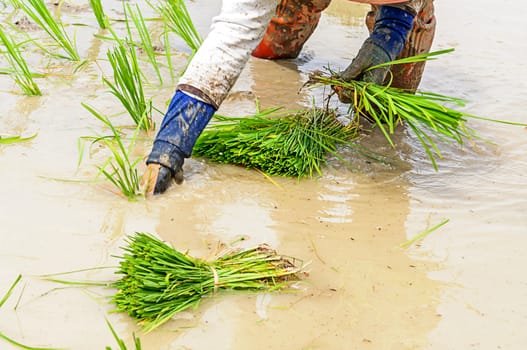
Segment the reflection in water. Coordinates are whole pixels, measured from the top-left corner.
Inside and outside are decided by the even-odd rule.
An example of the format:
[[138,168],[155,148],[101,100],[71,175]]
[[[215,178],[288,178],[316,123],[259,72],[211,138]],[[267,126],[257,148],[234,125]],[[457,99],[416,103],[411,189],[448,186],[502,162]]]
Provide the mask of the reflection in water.
[[2,124],[4,124],[0,130],[0,132],[9,131],[9,133],[20,135],[21,134],[32,134],[35,132],[28,130],[31,114],[43,104],[46,98],[41,96],[21,96],[17,98],[13,108],[5,113],[2,117]]

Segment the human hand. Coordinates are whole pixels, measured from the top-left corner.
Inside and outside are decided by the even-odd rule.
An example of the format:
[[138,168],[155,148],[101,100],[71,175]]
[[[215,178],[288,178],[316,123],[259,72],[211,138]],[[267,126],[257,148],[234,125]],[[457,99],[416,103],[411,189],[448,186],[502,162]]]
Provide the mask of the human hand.
[[148,167],[143,177],[143,182],[146,194],[157,194],[165,192],[173,180],[177,183],[183,183],[183,168],[184,159],[190,157],[192,150],[197,139],[209,121],[216,110],[213,106],[202,101],[181,91],[176,91],[167,111],[153,145],[152,150],[146,162]]

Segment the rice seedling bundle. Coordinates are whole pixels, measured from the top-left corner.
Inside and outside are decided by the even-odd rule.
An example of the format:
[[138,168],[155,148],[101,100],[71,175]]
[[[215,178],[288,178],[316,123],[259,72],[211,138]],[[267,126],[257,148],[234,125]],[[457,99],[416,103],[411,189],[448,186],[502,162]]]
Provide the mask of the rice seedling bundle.
[[434,140],[433,135],[442,139],[450,139],[462,144],[464,139],[474,137],[473,131],[467,128],[465,124],[467,114],[446,106],[442,103],[462,105],[463,102],[459,99],[438,94],[418,91],[414,94],[400,89],[377,85],[361,81],[353,81],[347,82],[335,77],[320,75],[312,75],[311,80],[327,85],[343,88],[347,98],[352,101],[354,115],[357,119],[363,117],[373,121],[377,127],[379,127],[390,144],[395,147],[390,136],[398,125],[405,123],[416,136],[425,150],[433,165],[437,169],[434,153],[441,158],[441,153]]
[[253,116],[238,118],[215,115],[215,120],[199,137],[192,152],[195,156],[207,158],[214,162],[236,164],[258,169],[268,174],[301,177],[321,174],[321,167],[326,161],[327,153],[338,157],[337,150],[338,145],[349,145],[358,138],[357,128],[352,124],[344,127],[336,118],[334,112],[326,109],[313,108],[308,110],[279,115],[275,113],[278,109],[264,111]]
[[[477,116],[455,109],[455,105],[460,107],[465,105],[462,99],[429,92],[419,91],[413,92],[387,86],[382,86],[358,80],[344,81],[336,74],[330,71],[325,73],[318,71],[311,74],[308,84],[328,85],[340,91],[341,95],[351,102],[350,109],[358,120],[363,117],[373,121],[382,132],[392,147],[396,147],[390,137],[398,125],[406,124],[418,139],[432,163],[433,167],[437,170],[436,156],[443,157],[434,139],[453,141],[463,145],[465,139],[471,139],[477,136],[474,131],[466,126],[467,118],[472,118],[515,125],[521,124],[485,118]],[[453,48],[406,58],[368,68],[371,69],[398,64],[418,62],[431,59],[435,56],[453,51]]]
[[213,260],[198,259],[180,252],[148,233],[138,233],[128,238],[128,246],[124,247],[125,254],[121,257],[120,268],[116,273],[123,276],[113,284],[117,291],[112,300],[118,311],[125,312],[139,321],[145,331],[151,331],[167,321],[177,313],[190,308],[196,308],[203,298],[212,296],[222,290],[253,291],[270,291],[282,288],[300,278],[301,263],[297,260],[279,255],[267,246],[263,245],[243,251],[228,251]]

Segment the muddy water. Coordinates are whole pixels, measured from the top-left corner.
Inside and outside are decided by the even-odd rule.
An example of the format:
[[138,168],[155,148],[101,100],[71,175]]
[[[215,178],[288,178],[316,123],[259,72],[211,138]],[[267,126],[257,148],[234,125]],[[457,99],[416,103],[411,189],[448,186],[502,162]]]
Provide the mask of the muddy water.
[[[360,171],[351,172],[334,161],[319,180],[297,181],[273,177],[273,183],[258,173],[231,166],[210,165],[196,158],[186,163],[186,182],[158,198],[131,203],[119,197],[105,181],[91,181],[106,155],[94,146],[78,168],[78,138],[104,132],[99,123],[79,106],[84,101],[111,115],[122,111],[100,82],[100,69],[107,73],[109,68],[102,63],[72,75],[72,66],[51,66],[55,74],[39,82],[46,95],[35,99],[11,93],[17,88],[4,76],[0,76],[0,133],[5,134],[39,135],[29,143],[0,147],[0,278],[0,296],[19,273],[25,277],[0,312],[0,332],[26,344],[77,349],[101,349],[114,343],[104,321],[108,318],[128,344],[137,328],[127,316],[111,313],[106,298],[112,291],[102,288],[69,288],[34,277],[40,274],[114,265],[125,235],[138,231],[156,232],[180,249],[202,257],[218,241],[230,242],[242,236],[246,246],[266,242],[280,251],[303,259],[308,265],[309,277],[294,294],[228,295],[205,301],[197,311],[186,312],[151,334],[138,333],[147,349],[465,349],[525,349],[527,341],[523,326],[527,320],[527,282],[523,268],[527,262],[523,249],[527,241],[526,130],[477,121],[469,123],[494,144],[478,142],[477,147],[445,145],[439,172],[434,172],[415,140],[401,131],[397,139],[401,151],[390,151],[377,133],[366,138],[363,144],[401,159],[388,166],[373,164],[346,154]],[[437,2],[438,30],[434,48],[456,47],[456,52],[429,64],[421,88],[468,99],[467,109],[476,114],[523,122],[527,75],[520,53],[527,52],[525,4],[508,4],[507,16],[494,15],[503,10],[489,1],[444,1]],[[327,65],[344,67],[367,34],[361,20],[368,7],[335,0],[298,60],[277,62],[251,60],[221,111],[230,114],[251,113],[255,96],[263,106],[306,106],[323,92],[300,90],[308,71]],[[88,23],[88,27],[76,27],[83,57],[102,58],[110,44],[93,38],[96,23],[86,11],[62,12],[70,23]],[[210,19],[219,9],[219,2],[198,1],[189,5],[201,32],[206,33]],[[400,242],[447,218],[449,223],[409,251],[397,248]],[[170,98],[173,86],[147,86],[159,108]],[[112,280],[112,268],[63,277],[85,280]],[[184,66],[184,45],[174,39],[176,67]],[[47,61],[32,53],[31,60],[38,66],[47,67]],[[129,123],[127,117],[119,114],[114,120],[121,125]],[[137,150],[138,156],[148,152],[148,141]],[[118,2],[110,15],[119,16]],[[2,341],[0,349],[14,348]]]

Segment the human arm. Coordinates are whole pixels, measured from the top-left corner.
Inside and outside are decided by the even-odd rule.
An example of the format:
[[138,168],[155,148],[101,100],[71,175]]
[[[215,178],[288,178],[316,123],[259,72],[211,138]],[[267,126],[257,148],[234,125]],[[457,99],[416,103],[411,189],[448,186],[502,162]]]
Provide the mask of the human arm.
[[221,13],[214,18],[209,34],[193,58],[180,80],[175,94],[167,111],[153,145],[151,153],[147,160],[148,169],[145,175],[148,181],[147,192],[162,193],[168,188],[173,178],[181,181],[184,159],[190,157],[195,142],[236,81],[252,52],[259,42],[270,19],[274,13],[278,0],[223,0]]

